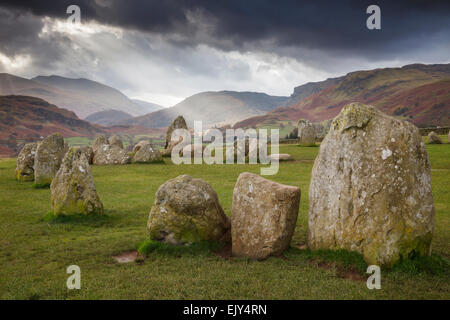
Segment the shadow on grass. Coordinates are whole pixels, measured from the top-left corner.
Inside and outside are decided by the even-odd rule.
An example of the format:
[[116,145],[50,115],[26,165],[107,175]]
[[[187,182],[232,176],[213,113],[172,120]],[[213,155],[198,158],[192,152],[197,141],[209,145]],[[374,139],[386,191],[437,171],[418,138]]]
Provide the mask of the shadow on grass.
[[63,215],[55,216],[52,211],[45,213],[45,216],[39,220],[44,221],[50,224],[69,224],[76,225],[94,227],[98,227],[109,226],[118,218],[107,214],[101,215],[85,215],[81,214]]
[[172,256],[193,255],[203,255],[203,256],[211,254],[214,251],[220,250],[223,246],[223,244],[216,242],[204,241],[190,244],[186,245],[173,245],[153,240],[146,240],[136,246],[139,254],[146,256],[153,253]]
[[291,247],[285,254],[288,259],[291,256],[300,256],[305,259],[311,262],[317,262],[319,266],[324,264],[329,265],[335,265],[339,268],[350,269],[357,272],[361,274],[365,274],[367,267],[367,265],[362,256],[358,253],[345,250],[320,250],[312,251],[308,249],[301,250],[297,248]]
[[418,256],[411,259],[405,260],[402,261],[393,267],[390,271],[394,273],[410,275],[415,275],[424,274],[440,276],[443,275],[450,277],[450,260],[442,256],[435,254],[430,255],[432,256],[428,256],[422,257]]
[[[318,266],[327,266],[334,265],[340,270],[346,270],[355,271],[362,275],[366,275],[366,272],[368,265],[364,260],[362,255],[358,253],[345,250],[320,250],[312,251],[309,249],[300,250],[300,249],[291,247],[286,253],[286,257],[293,256],[300,256],[311,262],[317,262]],[[423,274],[441,276],[443,275],[450,276],[450,261],[446,258],[436,254],[432,254],[431,256],[417,256],[410,259],[406,259],[401,261],[391,268],[381,267],[384,270],[390,273],[393,273],[405,275],[416,275]]]

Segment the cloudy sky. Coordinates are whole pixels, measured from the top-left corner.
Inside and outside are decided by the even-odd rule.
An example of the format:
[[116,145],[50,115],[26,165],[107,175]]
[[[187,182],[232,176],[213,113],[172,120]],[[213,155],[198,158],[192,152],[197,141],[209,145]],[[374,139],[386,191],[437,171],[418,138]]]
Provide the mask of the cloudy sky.
[[[310,81],[318,81],[357,70],[396,66],[412,63],[450,63],[450,1],[375,1],[355,0],[303,1],[231,0],[154,0],[38,1],[0,0],[0,72],[6,72],[29,78],[39,75],[55,74],[75,78],[85,77],[113,86],[131,97],[170,106],[193,94],[203,91],[231,90],[264,92],[274,95],[290,95],[294,87]],[[377,4],[381,9],[381,30],[370,30],[366,28],[367,6]],[[67,7],[74,4],[81,8],[81,24],[68,23]]]

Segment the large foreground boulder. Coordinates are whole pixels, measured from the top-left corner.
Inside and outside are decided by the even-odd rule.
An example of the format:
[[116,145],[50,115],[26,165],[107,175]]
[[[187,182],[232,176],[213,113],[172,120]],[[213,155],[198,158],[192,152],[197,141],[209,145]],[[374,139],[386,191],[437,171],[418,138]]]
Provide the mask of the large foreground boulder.
[[191,243],[201,241],[229,241],[229,235],[230,223],[220,204],[215,190],[207,183],[200,179],[194,179],[187,175],[182,175],[168,181],[161,185],[156,193],[155,201],[149,215],[147,226],[151,239],[162,241],[173,244],[178,244]]
[[54,215],[83,214],[104,214],[103,205],[97,194],[93,178],[89,164],[85,154],[79,147],[72,147],[66,154],[61,166],[51,184],[51,202]]
[[182,140],[181,137],[179,141],[172,141],[172,134],[175,129],[188,129],[187,126],[185,119],[181,115],[174,119],[174,120],[168,128],[166,134],[165,151],[164,149],[163,155],[166,156],[170,156],[173,148],[176,145]]
[[431,144],[442,144],[442,139],[433,131],[431,131],[428,135],[428,142]]
[[147,163],[162,162],[163,160],[162,155],[158,149],[157,149],[149,143],[145,143],[147,144],[142,144],[141,146],[134,155],[132,161],[132,162],[139,163]]
[[300,119],[298,122],[298,134],[299,144],[303,146],[311,146],[315,145],[316,134],[315,131],[314,125],[309,121],[305,119]]
[[94,165],[121,165],[130,163],[131,159],[127,152],[119,147],[110,145],[109,144],[105,144],[97,148],[94,154],[93,161]]
[[60,166],[65,153],[65,146],[64,139],[60,133],[54,133],[41,141],[37,147],[36,150],[34,166],[35,186],[42,187],[50,185]]
[[309,193],[308,246],[312,249],[345,249],[361,253],[367,263],[371,264],[391,266],[401,259],[417,255],[427,255],[430,251],[430,247],[434,226],[434,210],[430,179],[430,164],[425,146],[417,128],[410,123],[392,118],[372,107],[356,103],[346,105],[334,120],[329,132],[323,141],[313,167]]
[[232,246],[232,254],[235,256],[243,256],[255,259],[264,259],[270,256],[282,254],[289,246],[296,225],[299,207],[300,195],[300,189],[297,187],[289,186],[270,181],[252,173],[242,173],[239,177],[234,188],[233,197],[231,222]]
[[34,142],[32,143],[27,143],[22,149],[19,154],[17,159],[17,163],[15,171],[15,176],[18,181],[34,181],[34,163],[35,155],[38,143]]

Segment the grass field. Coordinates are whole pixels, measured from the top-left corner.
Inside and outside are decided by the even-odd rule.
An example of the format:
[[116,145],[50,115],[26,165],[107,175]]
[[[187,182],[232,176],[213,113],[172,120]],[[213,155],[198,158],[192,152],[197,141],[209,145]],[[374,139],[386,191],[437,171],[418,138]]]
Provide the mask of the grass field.
[[[290,248],[282,258],[273,258],[260,262],[239,258],[225,259],[201,246],[184,250],[161,246],[152,252],[142,261],[119,265],[112,257],[124,251],[136,249],[138,245],[147,239],[146,222],[157,188],[168,179],[184,174],[204,179],[215,188],[225,212],[230,215],[233,188],[239,174],[244,171],[259,173],[260,165],[173,165],[168,158],[164,164],[92,167],[97,189],[105,208],[105,217],[69,217],[48,221],[43,217],[51,210],[49,189],[33,189],[30,183],[19,183],[14,180],[15,159],[0,159],[0,299],[281,299],[450,299],[450,144],[427,146],[432,166],[432,183],[436,212],[436,224],[431,257],[403,263],[393,270],[382,270],[381,290],[368,290],[366,284],[365,265],[358,254],[323,252],[313,253],[302,247],[306,241],[306,228],[308,204],[308,189],[313,162],[319,147],[301,148],[296,145],[282,145],[279,152],[292,154],[294,161],[281,163],[278,174],[268,178],[285,184],[299,186],[302,194],[298,222]],[[66,267],[74,264],[81,267],[81,290],[67,290],[66,285]]]

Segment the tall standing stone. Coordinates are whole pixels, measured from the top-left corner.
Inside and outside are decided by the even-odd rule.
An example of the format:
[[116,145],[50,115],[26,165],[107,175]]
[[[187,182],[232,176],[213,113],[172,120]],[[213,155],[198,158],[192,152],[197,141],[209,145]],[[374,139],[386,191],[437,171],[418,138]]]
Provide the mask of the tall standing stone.
[[239,177],[234,188],[233,197],[231,221],[232,247],[232,254],[236,256],[243,256],[255,259],[264,259],[270,256],[282,254],[289,246],[296,225],[299,207],[300,195],[300,190],[298,187],[283,185],[263,178],[257,175],[250,173],[242,173]]
[[35,155],[38,143],[34,142],[32,143],[27,143],[22,149],[19,154],[17,159],[17,163],[15,171],[15,176],[18,181],[34,181],[34,163]]
[[168,128],[166,134],[165,150],[163,151],[164,156],[170,156],[172,150],[174,146],[178,144],[181,141],[171,141],[172,134],[175,129],[188,129],[187,126],[185,119],[181,115],[174,119],[174,120]]
[[36,152],[34,165],[35,185],[39,187],[49,186],[57,172],[61,164],[65,152],[65,148],[64,139],[60,133],[54,133],[41,141],[37,147]]
[[308,244],[311,249],[345,249],[361,253],[367,263],[371,264],[391,266],[401,259],[417,255],[425,255],[429,253],[434,226],[434,209],[430,178],[430,164],[425,146],[417,128],[409,122],[398,120],[384,114],[373,107],[355,103],[346,106],[334,120],[330,130],[322,143],[312,171],[309,194]]
[[51,184],[51,202],[54,215],[83,214],[104,214],[103,205],[98,196],[89,164],[85,154],[79,147],[72,147],[66,154],[61,166]]
[[300,119],[298,122],[298,134],[299,144],[303,146],[311,146],[315,145],[316,134],[315,131],[314,125],[309,121],[305,119]]
[[147,225],[151,239],[165,242],[173,244],[182,244],[203,241],[229,241],[229,235],[230,223],[219,202],[218,197],[214,189],[207,183],[200,179],[194,179],[187,175],[182,175],[168,181],[161,185],[155,195],[155,201],[150,212]]

